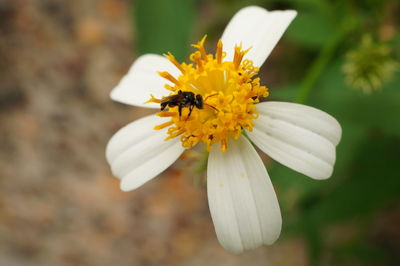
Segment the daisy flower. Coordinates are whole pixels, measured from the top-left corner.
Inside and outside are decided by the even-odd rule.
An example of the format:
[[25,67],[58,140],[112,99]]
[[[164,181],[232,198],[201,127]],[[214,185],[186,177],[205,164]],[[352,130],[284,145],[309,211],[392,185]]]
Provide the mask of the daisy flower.
[[[204,45],[205,38],[193,46],[198,50],[190,55],[191,64],[180,63],[169,53],[164,56],[149,54],[143,55],[136,60],[127,74],[110,94],[113,100],[130,105],[158,109],[156,114],[145,117],[131,123],[118,131],[109,141],[106,151],[106,156],[114,175],[121,179],[121,190],[126,191],[136,189],[162,172],[178,159],[184,151],[200,143],[204,143],[209,151],[207,171],[207,187],[209,206],[218,239],[223,247],[230,252],[238,253],[274,242],[280,234],[282,222],[279,205],[266,168],[251,142],[273,159],[294,170],[315,179],[325,179],[331,176],[335,159],[335,148],[341,137],[341,127],[334,118],[320,110],[300,104],[281,102],[260,102],[260,98],[268,97],[268,89],[261,84],[257,76],[259,69],[296,15],[296,10],[268,11],[260,7],[250,6],[239,11],[230,21],[217,45],[215,54],[207,54]],[[160,104],[166,108],[160,112]]]

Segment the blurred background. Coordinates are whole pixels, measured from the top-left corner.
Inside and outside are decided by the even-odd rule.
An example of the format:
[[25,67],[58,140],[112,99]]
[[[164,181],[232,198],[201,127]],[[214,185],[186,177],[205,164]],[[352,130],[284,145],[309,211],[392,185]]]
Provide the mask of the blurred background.
[[[400,265],[400,73],[399,69],[400,47],[400,2],[396,0],[216,0],[84,0],[0,0],[0,265],[212,265]],[[202,168],[197,159],[200,151],[191,152],[158,177],[137,190],[126,193],[120,191],[118,180],[112,176],[104,157],[105,144],[119,128],[151,111],[111,102],[108,95],[136,58],[143,53],[173,53],[181,60],[185,60],[192,44],[208,33],[208,49],[212,52],[226,24],[235,12],[246,5],[259,5],[268,9],[297,9],[299,14],[260,71],[263,83],[270,88],[270,99],[303,103],[322,109],[337,118],[343,127],[343,138],[338,147],[334,176],[327,181],[315,181],[278,164],[263,155],[281,206],[284,225],[280,239],[272,246],[260,248],[237,256],[227,253],[217,242],[208,208]]]

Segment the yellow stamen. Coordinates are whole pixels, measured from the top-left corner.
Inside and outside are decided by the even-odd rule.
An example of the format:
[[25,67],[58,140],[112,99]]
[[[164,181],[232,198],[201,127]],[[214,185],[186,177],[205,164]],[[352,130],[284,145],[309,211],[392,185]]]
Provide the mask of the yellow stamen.
[[184,133],[185,131],[182,129],[178,131],[171,134],[166,138],[165,137],[165,141],[171,139],[180,135]]
[[159,75],[164,78],[179,86],[180,84],[180,82],[169,73],[167,72],[158,72]]
[[222,63],[222,53],[223,45],[221,40],[219,40],[217,44],[217,50],[216,55],[217,63],[220,64]]
[[204,70],[203,65],[203,63],[201,59],[201,54],[199,52],[195,52],[197,53],[194,53],[193,59],[197,65],[200,71],[203,71]]
[[178,113],[176,112],[167,112],[161,111],[163,112],[158,112],[157,115],[161,117],[174,117],[178,115]]
[[177,90],[176,89],[175,86],[172,86],[168,84],[165,84],[164,87],[165,88],[168,90],[173,91]]
[[[166,84],[166,88],[171,91],[170,98],[173,103],[178,104],[183,100],[179,97],[175,97],[178,91],[191,92],[197,97],[201,97],[203,101],[201,109],[193,101],[182,107],[181,117],[177,106],[168,106],[168,112],[160,112],[156,115],[170,118],[170,121],[154,127],[158,130],[169,126],[166,140],[180,136],[182,146],[189,149],[201,142],[205,144],[208,151],[215,143],[220,142],[221,151],[225,152],[228,148],[229,137],[233,140],[239,138],[243,130],[252,131],[254,124],[253,120],[259,117],[255,104],[259,102],[259,98],[268,96],[268,89],[261,85],[257,75],[259,70],[250,59],[242,59],[249,50],[242,50],[242,46],[235,46],[234,51],[234,57],[232,61],[224,61],[223,42],[219,40],[215,55],[207,54],[204,48],[205,35],[201,41],[193,46],[198,49],[189,56],[193,64],[178,63],[169,52],[166,56],[182,73],[177,79],[167,72],[161,72],[160,75],[175,84],[173,86]],[[149,102],[162,102],[152,96]]]
[[183,73],[185,73],[185,71],[181,64],[180,64],[170,52],[167,52],[169,53],[163,55],[171,62]]
[[241,45],[239,46],[235,46],[235,50],[233,62],[235,67],[235,69],[239,69],[238,68],[242,61],[243,57],[250,49],[250,48],[246,50],[242,50],[242,46]]
[[175,123],[173,121],[169,121],[167,122],[166,122],[162,124],[158,125],[154,127],[155,130],[159,130],[169,126]]
[[204,47],[204,43],[207,37],[207,35],[204,35],[201,41],[196,44],[193,44],[192,46],[198,49],[204,61],[207,62],[208,60],[205,48]]
[[226,138],[224,139],[222,139],[221,142],[221,148],[222,152],[226,152],[227,148],[227,142]]
[[152,103],[150,102],[157,103],[161,103],[161,100],[156,98],[151,94],[151,99],[150,99],[144,103]]

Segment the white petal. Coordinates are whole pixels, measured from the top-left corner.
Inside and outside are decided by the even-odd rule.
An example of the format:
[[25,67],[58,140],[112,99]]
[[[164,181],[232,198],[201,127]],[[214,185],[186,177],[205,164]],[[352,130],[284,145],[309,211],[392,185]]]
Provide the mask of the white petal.
[[233,58],[234,52],[234,46],[242,44],[244,49],[252,48],[245,56],[245,58],[252,60],[255,66],[261,66],[274,48],[286,29],[297,14],[297,12],[293,10],[277,11],[268,11],[260,7],[254,6],[249,6],[236,13],[227,26],[222,36],[222,41],[224,46],[224,50],[227,54],[225,60],[230,62]]
[[336,155],[335,148],[341,137],[341,128],[336,119],[324,112],[315,108],[299,104],[282,102],[267,102],[256,105],[260,116],[256,121],[252,132],[248,132],[249,138],[263,151],[275,160],[292,169],[315,179],[325,179],[330,177],[333,171]]
[[214,145],[210,153],[208,161],[207,180],[208,195],[209,205],[217,236],[222,246],[229,251],[233,253],[239,253],[245,250],[256,248],[264,244],[272,244],[279,236],[282,222],[279,205],[274,190],[267,172],[261,159],[249,141],[244,137],[240,137],[237,141],[233,140],[229,143],[227,151],[223,153],[218,145]]
[[154,126],[168,121],[168,119],[159,117],[154,115],[150,115],[129,124],[118,131],[110,140],[106,149],[106,158],[111,167],[113,174],[121,179],[121,189],[125,191],[135,189],[156,176],[162,172],[167,168],[183,153],[184,150],[178,137],[167,141],[163,141],[167,136],[167,128],[160,130],[153,130]]
[[158,72],[166,71],[175,77],[178,77],[180,72],[169,60],[162,56],[153,54],[148,54],[141,56],[134,62],[129,71],[121,80],[119,84],[112,90],[110,96],[114,100],[126,104],[150,108],[159,108],[159,104],[151,103],[143,104],[150,99],[150,94],[153,94],[156,98],[160,98],[169,94],[169,91],[164,88],[164,84],[170,84],[172,83],[158,75]]

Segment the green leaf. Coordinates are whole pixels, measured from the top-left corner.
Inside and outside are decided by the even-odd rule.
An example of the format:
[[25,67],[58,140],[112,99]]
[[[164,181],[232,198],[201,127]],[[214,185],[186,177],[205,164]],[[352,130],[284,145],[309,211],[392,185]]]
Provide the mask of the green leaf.
[[339,221],[364,217],[371,214],[397,198],[399,198],[398,191],[400,191],[400,180],[396,166],[400,157],[400,143],[398,138],[389,138],[382,136],[373,136],[366,140],[363,144],[351,166],[346,177],[341,179],[341,182],[322,194],[323,200],[317,202],[310,208],[304,209],[304,215],[301,219],[308,221],[312,220],[316,224],[323,226]]
[[139,54],[150,53],[162,54],[168,52],[173,53],[178,60],[182,60],[186,57],[189,46],[190,48],[189,38],[193,23],[194,13],[194,0],[137,0],[132,2],[133,15],[136,31],[136,41]]
[[295,215],[296,210],[299,201],[305,197],[312,194],[319,189],[323,182],[319,182],[278,163],[274,163],[272,167],[269,167],[268,171],[270,175],[277,192],[280,204],[285,217]]
[[[399,201],[400,181],[396,166],[400,157],[400,138],[380,136],[372,136],[364,140],[347,170],[342,173],[340,178],[333,177],[317,190],[313,188],[312,193],[305,193],[303,197],[298,200],[297,217],[286,222],[286,233],[292,233],[303,234],[307,240],[312,257],[316,261],[321,254],[324,234],[332,225],[336,225],[347,222],[357,223],[358,227],[365,226],[374,214],[385,208],[390,207],[391,203]],[[283,213],[284,217],[288,214]]]
[[[347,261],[354,261],[355,259],[364,263],[361,265],[395,265],[395,263],[391,263],[390,256],[389,252],[381,247],[373,243],[371,243],[364,237],[359,237],[348,243],[343,244],[334,249],[333,255],[333,259],[334,265],[342,265]],[[366,235],[369,233],[364,230],[362,234]]]
[[327,112],[334,116],[340,123],[349,123],[362,126],[367,130],[372,129],[391,135],[400,136],[400,123],[397,123],[400,112],[400,91],[397,86],[400,82],[400,73],[397,74],[392,82],[386,84],[384,88],[380,91],[367,95],[360,91],[348,87],[344,80],[344,75],[340,69],[344,60],[340,59],[331,64],[325,72],[321,76],[318,83],[310,96],[310,104]]

